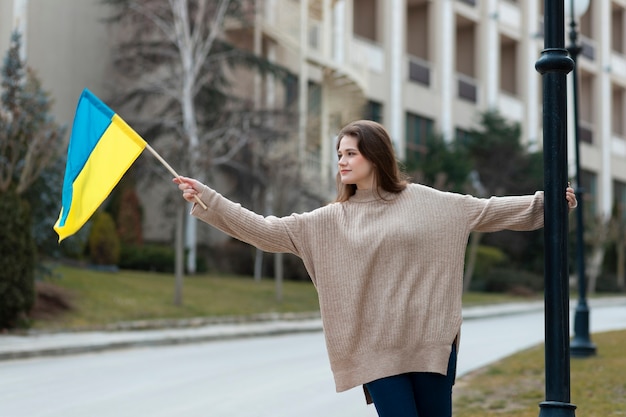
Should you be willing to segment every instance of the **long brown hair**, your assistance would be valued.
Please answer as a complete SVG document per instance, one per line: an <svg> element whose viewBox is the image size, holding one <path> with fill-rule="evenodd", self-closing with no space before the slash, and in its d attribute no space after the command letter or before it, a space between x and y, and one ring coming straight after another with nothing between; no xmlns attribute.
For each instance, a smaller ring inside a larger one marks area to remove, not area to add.
<svg viewBox="0 0 626 417"><path fill-rule="evenodd" d="M359 120L348 124L339 133L336 147L338 152L342 138L346 136L350 136L356 138L359 152L374 165L374 191L380 196L381 190L393 193L398 193L405 189L408 182L407 178L399 169L392 143L388 133L384 127L378 123L367 120ZM336 203L346 201L356 192L356 184L342 184L339 172L336 177L337 193Z"/></svg>

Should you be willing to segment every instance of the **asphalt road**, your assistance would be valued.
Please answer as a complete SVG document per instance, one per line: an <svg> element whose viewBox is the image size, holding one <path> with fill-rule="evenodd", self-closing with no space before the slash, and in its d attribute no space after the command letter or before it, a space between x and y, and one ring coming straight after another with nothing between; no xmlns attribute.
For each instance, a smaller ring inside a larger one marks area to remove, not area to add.
<svg viewBox="0 0 626 417"><path fill-rule="evenodd" d="M361 389L357 388L341 394L335 393L321 332L301 334L253 338L184 345L117 350L108 352L14 360L0 362L0 417L213 417L293 417L326 417L377 416L373 406L366 406ZM535 345L543 340L543 312L530 313L466 320L463 326L458 371L461 375L520 350ZM626 304L591 309L591 332L626 328Z"/></svg>

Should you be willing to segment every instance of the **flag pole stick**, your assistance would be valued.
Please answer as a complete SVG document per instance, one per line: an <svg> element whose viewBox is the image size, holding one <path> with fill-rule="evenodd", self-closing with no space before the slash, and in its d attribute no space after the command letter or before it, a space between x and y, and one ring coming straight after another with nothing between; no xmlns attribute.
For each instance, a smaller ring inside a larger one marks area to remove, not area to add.
<svg viewBox="0 0 626 417"><path fill-rule="evenodd" d="M160 162L169 170L169 172L177 178L180 179L180 175L157 153L147 142L146 144L146 149L152 153L156 158ZM196 194L195 199L198 204L205 210L209 209L208 208L199 198Z"/></svg>

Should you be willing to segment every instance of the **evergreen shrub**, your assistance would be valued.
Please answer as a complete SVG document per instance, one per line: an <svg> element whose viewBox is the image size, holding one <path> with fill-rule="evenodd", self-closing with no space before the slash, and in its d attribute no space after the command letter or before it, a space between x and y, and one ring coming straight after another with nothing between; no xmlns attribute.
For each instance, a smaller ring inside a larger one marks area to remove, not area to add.
<svg viewBox="0 0 626 417"><path fill-rule="evenodd" d="M169 273L173 273L175 266L175 249L170 245L155 244L133 245L122 244L119 267L122 269ZM196 273L206 273L208 269L206 260L198 256L196 264Z"/></svg>
<svg viewBox="0 0 626 417"><path fill-rule="evenodd" d="M175 253L172 247L154 244L140 245L122 245L119 267L125 269L149 271L170 273L174 272L175 258Z"/></svg>
<svg viewBox="0 0 626 417"><path fill-rule="evenodd" d="M36 250L34 240L31 233L31 221L30 207L16 193L10 191L0 194L0 329L11 328L26 324L26 317L34 302L35 295L34 284L34 267L36 260Z"/></svg>
<svg viewBox="0 0 626 417"><path fill-rule="evenodd" d="M91 262L95 265L105 266L119 265L121 248L120 240L117 233L115 224L110 214L104 211L97 211L93 217L89 238L89 253Z"/></svg>
<svg viewBox="0 0 626 417"><path fill-rule="evenodd" d="M526 271L519 268L503 268L499 267L492 270L485 279L484 290L488 292L510 293L527 294L532 294L543 291L544 287L544 279L542 275Z"/></svg>

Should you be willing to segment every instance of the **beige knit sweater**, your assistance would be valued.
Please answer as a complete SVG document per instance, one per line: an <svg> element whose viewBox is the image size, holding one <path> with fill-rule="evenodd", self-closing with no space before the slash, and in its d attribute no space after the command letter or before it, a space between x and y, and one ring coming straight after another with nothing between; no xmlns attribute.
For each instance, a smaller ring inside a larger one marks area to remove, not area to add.
<svg viewBox="0 0 626 417"><path fill-rule="evenodd" d="M537 192L534 196L478 198L470 196L443 192L421 185L411 184L400 194L383 194L385 201L370 191L359 191L346 202L330 204L310 212L281 217L258 215L229 200L206 186L199 196L208 207L206 211L196 205L192 210L193 215L232 236L268 252L283 252L295 254L301 258L317 290L328 353L338 392L384 377L407 372L433 372L445 374L452 344L459 333L462 320L461 309L462 283L465 249L471 231L491 232L505 229L516 230L534 230L543 226L543 192Z"/></svg>

